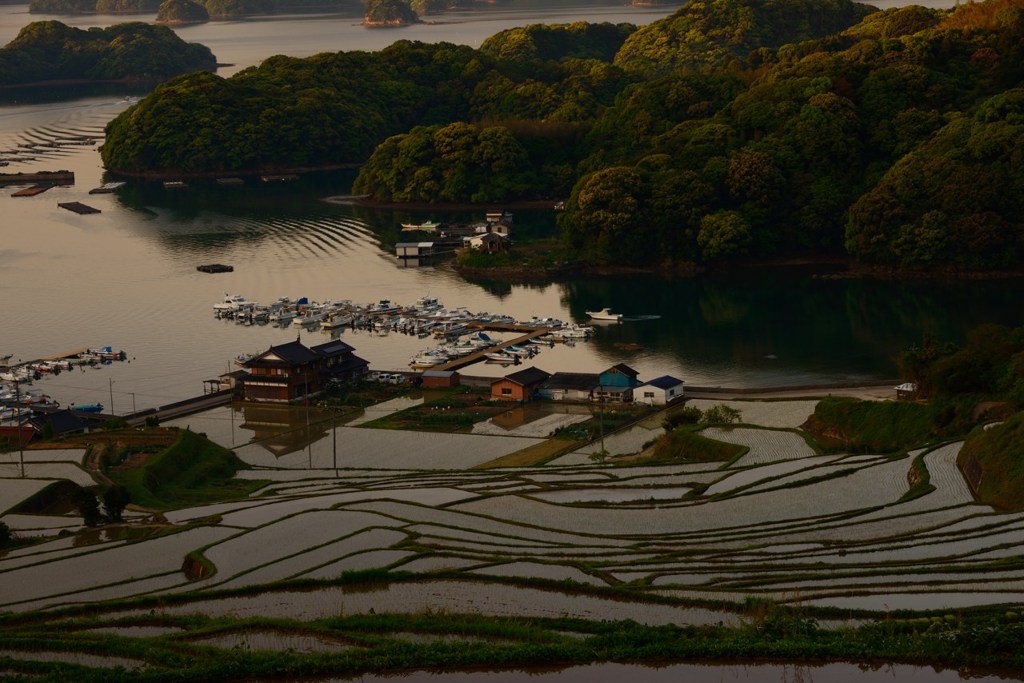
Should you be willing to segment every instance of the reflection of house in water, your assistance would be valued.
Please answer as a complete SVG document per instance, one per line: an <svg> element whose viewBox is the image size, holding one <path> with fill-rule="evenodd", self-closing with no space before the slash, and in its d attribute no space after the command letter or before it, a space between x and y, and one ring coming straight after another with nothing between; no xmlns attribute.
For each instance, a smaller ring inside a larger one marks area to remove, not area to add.
<svg viewBox="0 0 1024 683"><path fill-rule="evenodd" d="M236 405L231 409L242 413L243 421L239 428L253 432L252 440L278 457L303 450L312 443L329 435L331 429L330 414L316 409L272 403L242 403Z"/></svg>

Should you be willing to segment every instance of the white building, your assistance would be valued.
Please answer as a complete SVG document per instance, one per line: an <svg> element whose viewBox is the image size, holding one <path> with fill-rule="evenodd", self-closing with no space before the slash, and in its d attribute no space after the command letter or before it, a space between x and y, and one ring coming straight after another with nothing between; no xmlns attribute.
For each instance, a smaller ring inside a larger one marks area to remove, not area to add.
<svg viewBox="0 0 1024 683"><path fill-rule="evenodd" d="M685 381L667 375L656 378L636 387L633 391L634 401L651 405L666 405L683 397L684 391L683 386Z"/></svg>

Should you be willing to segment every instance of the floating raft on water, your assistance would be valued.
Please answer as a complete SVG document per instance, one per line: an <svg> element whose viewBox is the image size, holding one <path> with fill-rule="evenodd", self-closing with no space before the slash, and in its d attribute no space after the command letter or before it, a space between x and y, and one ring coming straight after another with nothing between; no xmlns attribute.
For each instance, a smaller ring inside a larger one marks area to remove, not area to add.
<svg viewBox="0 0 1024 683"><path fill-rule="evenodd" d="M36 185L16 191L10 196L15 197L26 197L35 196L44 192L53 187L53 185L47 184L43 185Z"/></svg>
<svg viewBox="0 0 1024 683"><path fill-rule="evenodd" d="M102 213L99 209L89 206L79 202L66 202L64 203L58 203L58 207L83 215Z"/></svg>
<svg viewBox="0 0 1024 683"><path fill-rule="evenodd" d="M214 273L233 272L233 266L222 264L206 264L197 266L197 270L206 273Z"/></svg>
<svg viewBox="0 0 1024 683"><path fill-rule="evenodd" d="M221 186L236 186L243 185L244 181L240 178L236 177L226 177L224 178L217 178L216 183Z"/></svg>
<svg viewBox="0 0 1024 683"><path fill-rule="evenodd" d="M298 180L299 176L295 174L284 174L280 175L266 175L260 177L263 182L280 182L293 181Z"/></svg>
<svg viewBox="0 0 1024 683"><path fill-rule="evenodd" d="M166 189L185 189L189 186L185 182L181 181L164 181L162 186Z"/></svg>
<svg viewBox="0 0 1024 683"><path fill-rule="evenodd" d="M46 183L48 187L55 185L74 185L74 175L73 171L61 170L59 171L43 171L28 173L21 172L15 173L0 173L0 184L16 184L39 183ZM30 159L22 157L18 159L21 161L26 161Z"/></svg>
<svg viewBox="0 0 1024 683"><path fill-rule="evenodd" d="M112 193L126 184L125 181L115 181L113 182L108 182L98 187L89 190L89 194L105 194Z"/></svg>

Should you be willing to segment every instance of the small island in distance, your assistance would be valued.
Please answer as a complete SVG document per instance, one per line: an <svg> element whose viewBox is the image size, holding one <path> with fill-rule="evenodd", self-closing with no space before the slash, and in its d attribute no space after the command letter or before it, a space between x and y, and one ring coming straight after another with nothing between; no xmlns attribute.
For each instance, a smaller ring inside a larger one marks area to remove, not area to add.
<svg viewBox="0 0 1024 683"><path fill-rule="evenodd" d="M216 59L209 48L200 44L185 42L166 26L155 26L139 22L124 23L104 28L77 29L56 21L41 21L26 25L14 40L0 50L0 87L50 82L74 83L91 81L158 82L180 74L201 71L213 71L216 67Z"/></svg>

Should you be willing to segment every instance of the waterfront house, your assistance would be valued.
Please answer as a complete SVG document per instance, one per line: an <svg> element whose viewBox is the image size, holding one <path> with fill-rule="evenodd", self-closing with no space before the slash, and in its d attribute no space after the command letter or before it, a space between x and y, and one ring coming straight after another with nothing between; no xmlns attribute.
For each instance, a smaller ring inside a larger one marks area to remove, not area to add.
<svg viewBox="0 0 1024 683"><path fill-rule="evenodd" d="M354 348L341 340L334 340L309 348L297 340L289 343L271 347L265 352L245 361L244 366L249 374L244 380L243 396L248 401L290 402L315 395L321 392L329 381L344 382L356 381L366 376L369 362L354 355Z"/></svg>
<svg viewBox="0 0 1024 683"><path fill-rule="evenodd" d="M363 380L368 374L369 362L359 357L354 354L354 347L341 340L332 340L332 341L314 346L310 349L321 357L321 372L324 380L346 383Z"/></svg>
<svg viewBox="0 0 1024 683"><path fill-rule="evenodd" d="M600 373L598 386L595 392L595 399L601 402L616 403L624 403L633 401L633 391L639 383L637 371L624 364L620 363Z"/></svg>
<svg viewBox="0 0 1024 683"><path fill-rule="evenodd" d="M488 253L502 253L508 250L509 246L509 240L504 236L495 232L488 232L486 233L466 238L465 244L471 249Z"/></svg>
<svg viewBox="0 0 1024 683"><path fill-rule="evenodd" d="M544 381L549 378L550 374L535 367L531 367L505 376L491 383L491 398L496 400L513 401L526 401L531 399L539 390Z"/></svg>
<svg viewBox="0 0 1024 683"><path fill-rule="evenodd" d="M594 373L556 372L546 380L541 388L541 396L557 401L591 401L600 381L600 374Z"/></svg>
<svg viewBox="0 0 1024 683"><path fill-rule="evenodd" d="M651 405L666 405L683 397L684 393L684 381L668 375L664 375L640 385L634 389L634 400Z"/></svg>
<svg viewBox="0 0 1024 683"><path fill-rule="evenodd" d="M244 365L251 375L245 382L244 394L246 401L262 401L287 402L317 394L323 389L321 374L322 356L305 346L299 340L285 344L272 346L266 351L245 361Z"/></svg>

